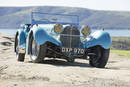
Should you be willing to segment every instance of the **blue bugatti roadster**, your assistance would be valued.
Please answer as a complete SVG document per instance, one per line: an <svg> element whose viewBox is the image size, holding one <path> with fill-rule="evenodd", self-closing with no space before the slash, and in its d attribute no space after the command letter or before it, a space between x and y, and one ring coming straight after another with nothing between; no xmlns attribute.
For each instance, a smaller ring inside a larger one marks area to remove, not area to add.
<svg viewBox="0 0 130 87"><path fill-rule="evenodd" d="M25 53L26 55L30 55L32 62L36 62L37 63L41 62L47 58L61 58L65 59L69 62L74 62L75 58L89 59L89 64L94 67L101 68L105 67L105 66L107 63L109 57L109 53L111 44L111 39L109 33L106 32L102 30L98 30L93 33L91 33L91 30L89 26L81 25L79 25L79 17L76 15L56 14L52 14L36 12L32 12L31 15L31 23L22 25L22 28L17 30L15 37L15 43L14 50L16 53L16 54L18 61L24 61L25 57Z"/></svg>

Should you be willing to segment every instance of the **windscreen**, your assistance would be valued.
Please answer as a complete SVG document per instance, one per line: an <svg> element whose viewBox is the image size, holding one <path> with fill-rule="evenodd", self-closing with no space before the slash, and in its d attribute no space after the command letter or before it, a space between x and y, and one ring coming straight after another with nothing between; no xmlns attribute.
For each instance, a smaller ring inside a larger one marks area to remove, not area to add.
<svg viewBox="0 0 130 87"><path fill-rule="evenodd" d="M43 23L49 24L54 23L67 24L77 24L78 26L79 21L79 17L76 15L72 15L58 14L54 14L44 13L36 12L32 12L31 18L32 20L32 24L45 24Z"/></svg>

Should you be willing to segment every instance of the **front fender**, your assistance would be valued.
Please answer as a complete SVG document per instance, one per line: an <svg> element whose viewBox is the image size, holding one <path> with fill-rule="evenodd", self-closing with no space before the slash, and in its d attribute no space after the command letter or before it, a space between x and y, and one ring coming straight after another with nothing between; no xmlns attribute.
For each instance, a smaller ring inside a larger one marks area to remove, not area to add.
<svg viewBox="0 0 130 87"><path fill-rule="evenodd" d="M33 32L34 39L38 45L41 45L47 42L50 42L56 44L58 46L62 45L61 44L58 40L55 39L46 32L45 29L39 27L33 31Z"/></svg>
<svg viewBox="0 0 130 87"><path fill-rule="evenodd" d="M18 44L20 48L25 48L26 39L25 34L23 29L19 29L16 33L15 38L15 45L16 43L16 37L18 37ZM16 53L16 45L14 50L15 50Z"/></svg>
<svg viewBox="0 0 130 87"><path fill-rule="evenodd" d="M109 49L111 45L111 38L108 32L103 31L101 30L102 31L97 31L92 34L88 40L87 39L84 41L85 45L86 49L87 48L99 45L105 49Z"/></svg>

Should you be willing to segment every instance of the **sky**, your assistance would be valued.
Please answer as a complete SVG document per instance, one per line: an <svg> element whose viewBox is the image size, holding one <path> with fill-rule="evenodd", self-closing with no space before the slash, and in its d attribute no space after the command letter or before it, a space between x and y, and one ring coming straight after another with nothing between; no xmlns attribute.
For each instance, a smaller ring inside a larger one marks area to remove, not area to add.
<svg viewBox="0 0 130 87"><path fill-rule="evenodd" d="M130 0L0 0L0 6L62 6L75 7L79 7L92 9L99 10L112 10L116 11L114 10L121 11L130 11Z"/></svg>

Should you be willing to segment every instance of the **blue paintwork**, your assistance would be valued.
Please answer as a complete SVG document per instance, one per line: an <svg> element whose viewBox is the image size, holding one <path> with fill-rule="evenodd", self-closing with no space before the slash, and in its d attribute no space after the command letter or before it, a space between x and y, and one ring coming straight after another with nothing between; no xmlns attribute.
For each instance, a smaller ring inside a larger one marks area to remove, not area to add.
<svg viewBox="0 0 130 87"><path fill-rule="evenodd" d="M34 39L37 43L39 45L43 44L48 41L49 42L51 42L59 46L61 46L61 43L59 41L55 39L44 30L47 30L39 27L38 27L33 34L34 35Z"/></svg>
<svg viewBox="0 0 130 87"><path fill-rule="evenodd" d="M91 36L90 34L89 38L84 41L83 44L85 47L86 48L87 48L99 45L105 49L109 49L111 45L111 39L109 33L108 33L104 31L100 30L101 31L95 31Z"/></svg>
<svg viewBox="0 0 130 87"><path fill-rule="evenodd" d="M29 39L31 32L33 32L33 36L35 41L38 45L41 45L47 42L47 41L53 43L58 46L61 46L62 48L62 45L59 39L60 38L60 34L56 34L53 30L53 28L56 22L54 23L41 22L35 20L34 22L33 18L32 16L32 24L43 24L43 26L39 26L33 25L31 29L29 30L26 26L24 29L20 29L17 31L19 35L19 46L23 47L21 48L26 48L26 53L28 53L29 49ZM101 31L96 31L89 36L79 44L79 47L82 48L87 48L99 45L105 49L109 49L111 44L111 39L109 33L108 33L104 31L100 30ZM79 28L79 24L78 26L79 23L76 24L73 24L78 28ZM67 26L69 25L64 25L64 27ZM59 24L63 24L65 23L61 23ZM58 13L57 15L59 15ZM66 24L68 24L67 22ZM79 22L79 19L78 20ZM80 33L81 35L81 32Z"/></svg>
<svg viewBox="0 0 130 87"><path fill-rule="evenodd" d="M35 41L37 44L37 45L41 45L47 42L51 42L56 45L59 46L61 46L61 44L59 40L59 35L58 35L54 32L52 30L54 26L54 24L45 24L43 25L42 26L42 27L34 25L29 32L27 36L26 41L27 42L26 45L26 53L28 53L29 49L29 39L31 32L33 32L33 36Z"/></svg>
<svg viewBox="0 0 130 87"><path fill-rule="evenodd" d="M32 31L33 33L33 35L34 39L38 45L41 45L47 42L47 41L53 43L58 46L62 46L62 45L59 39L60 35L57 34L51 31L54 25L52 24L49 25L47 25L43 27L39 27L35 26L29 31L31 32L26 32L26 31L22 29L23 30L18 30L19 34L19 44L21 47L26 48L26 52L28 53L29 43L28 45L29 41L29 36ZM108 33L104 31L100 30L101 31L96 31L93 33L83 41L80 43L79 48L87 48L99 45L105 49L109 49L111 45L111 39L109 33ZM47 27L48 26L48 29Z"/></svg>
<svg viewBox="0 0 130 87"><path fill-rule="evenodd" d="M111 39L109 33L105 32L106 31L98 30L100 31L96 31L88 37L82 42L81 43L79 47L83 48L87 48L92 47L98 45L99 45L105 49L109 49L111 44ZM56 36L53 31L52 34L53 32L52 36L51 33L51 31L48 30L52 30L52 26L54 25L46 25L51 27L49 28L51 29L44 27L45 28L38 27L34 27L37 28L33 30L34 34L33 33L35 41L40 45L43 44L48 41L53 43L57 45L58 46L62 46L61 42L59 40L59 35L57 35ZM54 38L54 34L55 35L55 36Z"/></svg>
<svg viewBox="0 0 130 87"><path fill-rule="evenodd" d="M23 48L25 48L26 38L25 31L23 29L19 29L18 32L18 39L19 37L18 42L19 44L18 45Z"/></svg>

